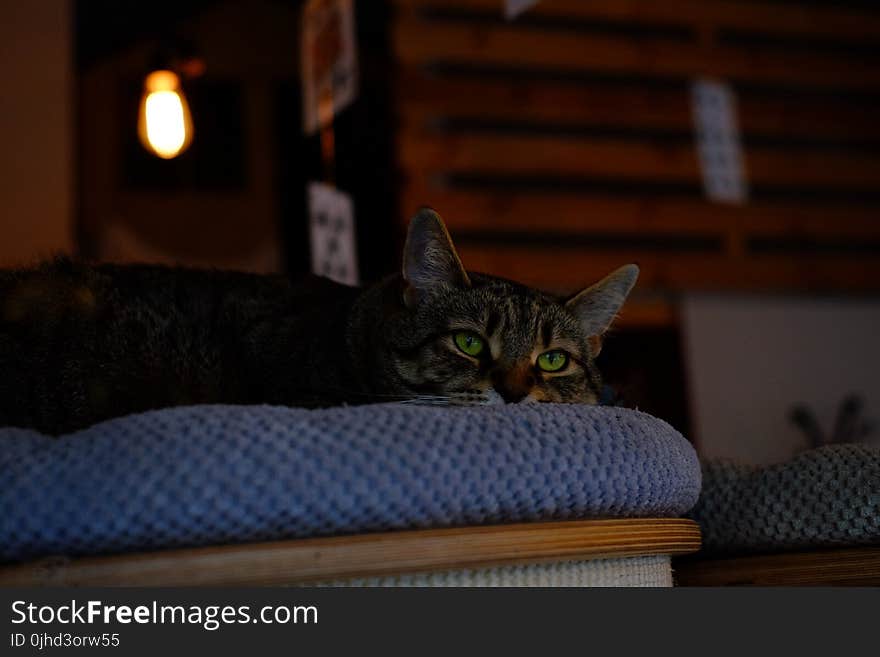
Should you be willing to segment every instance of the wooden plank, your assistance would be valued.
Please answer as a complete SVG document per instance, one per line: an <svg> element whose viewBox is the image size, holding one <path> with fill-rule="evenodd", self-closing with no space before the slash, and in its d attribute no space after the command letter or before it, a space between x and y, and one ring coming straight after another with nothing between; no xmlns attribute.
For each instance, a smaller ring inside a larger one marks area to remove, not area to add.
<svg viewBox="0 0 880 657"><path fill-rule="evenodd" d="M562 19L571 17L646 24L689 24L713 28L724 27L772 34L808 36L875 42L880 38L880 17L879 13L831 5L766 3L730 0L610 0L543 0L528 11L528 16ZM502 14L498 0L395 0L395 4L403 10L425 9L429 8L477 10Z"/></svg>
<svg viewBox="0 0 880 657"><path fill-rule="evenodd" d="M880 586L880 546L765 555L761 555L716 559L677 560L674 564L674 580L680 586Z"/></svg>
<svg viewBox="0 0 880 657"><path fill-rule="evenodd" d="M408 531L176 550L114 556L47 560L0 568L0 586L247 586L286 585L314 581L383 576L400 573L486 567L499 565L662 554L687 554L700 548L700 527L685 518L641 519L592 520Z"/></svg>
<svg viewBox="0 0 880 657"><path fill-rule="evenodd" d="M704 202L677 202L608 197L530 193L518 191L502 192L460 191L438 186L412 184L405 188L401 196L402 226L406 224L418 208L425 205L432 207L441 214L454 239L459 232L471 232L585 234L681 234L715 236L723 235L727 226L705 211L717 206Z"/></svg>
<svg viewBox="0 0 880 657"><path fill-rule="evenodd" d="M404 126L413 129L421 129L435 120L446 117L466 117L488 119L529 121L537 123L570 124L591 124L691 130L692 125L689 98L684 89L621 88L611 84L568 84L548 81L507 81L488 78L457 78L426 76L410 70L401 74L398 81L400 92L399 112Z"/></svg>
<svg viewBox="0 0 880 657"><path fill-rule="evenodd" d="M774 135L784 137L812 137L847 138L863 142L880 138L880 126L876 120L872 121L880 110L880 102L864 100L855 101L850 98L830 97L804 99L798 96L768 97L747 93L738 93L736 101L740 129L746 135Z"/></svg>
<svg viewBox="0 0 880 657"><path fill-rule="evenodd" d="M467 242L460 234L455 245L467 269L515 279L525 284L558 293L571 293L599 279L623 264L634 262L640 266L641 272L637 289L641 291L724 291L739 290L770 292L810 291L820 292L845 290L849 293L876 293L880 288L880 259L871 256L835 255L784 255L746 256L736 253L670 252L629 249L601 250L571 246L561 239L557 248Z"/></svg>
<svg viewBox="0 0 880 657"><path fill-rule="evenodd" d="M694 144L666 143L662 141L551 137L537 135L471 134L436 135L405 132L398 137L398 151L401 164L412 175L421 173L429 177L451 173L589 177L645 179L670 182L700 182L700 174ZM749 148L746 152L747 180L753 183L823 185L851 188L861 186L875 189L880 183L880 157L870 154L800 149Z"/></svg>
<svg viewBox="0 0 880 657"><path fill-rule="evenodd" d="M568 72L594 72L633 73L680 77L706 76L755 81L857 89L874 91L880 81L880 69L871 62L822 54L802 53L722 46L708 48L693 44L673 42L643 42L630 37L579 34L574 32L529 29L512 24L491 27L431 22L402 18L395 22L393 32L394 52L407 65L422 66L444 62L536 68Z"/></svg>
<svg viewBox="0 0 880 657"><path fill-rule="evenodd" d="M860 207L825 207L803 204L752 203L740 206L707 202L703 200L622 198L593 195L565 195L516 192L488 192L451 190L443 187L410 185L402 193L402 226L422 205L429 205L441 213L454 238L458 232L477 231L494 231L512 233L536 231L561 234L651 234L724 236L734 232L742 235L853 239L880 238L880 208Z"/></svg>
<svg viewBox="0 0 880 657"><path fill-rule="evenodd" d="M814 150L757 148L746 148L746 176L748 181L756 183L786 184L816 186L826 185L849 189L862 186L868 189L876 189L880 183L880 154L868 154L853 152Z"/></svg>
<svg viewBox="0 0 880 657"><path fill-rule="evenodd" d="M475 78L425 75L411 70L403 70L398 77L399 96L398 113L404 130L420 130L446 119L465 118L489 121L517 121L560 126L596 125L687 131L694 129L689 94L685 85L659 88L644 87L597 82L573 84L551 81L509 81L485 77ZM737 96L738 118L744 135L773 135L781 137L830 138L857 140L880 140L880 123L876 120L880 103L854 102L832 96L823 98L771 97L742 93Z"/></svg>
<svg viewBox="0 0 880 657"><path fill-rule="evenodd" d="M452 172L465 173L524 174L548 176L590 176L648 178L664 181L698 181L699 171L695 151L691 146L589 139L570 140L558 137L490 135L467 135L431 136L404 132L398 136L398 150L400 162L409 173L421 172L429 176Z"/></svg>

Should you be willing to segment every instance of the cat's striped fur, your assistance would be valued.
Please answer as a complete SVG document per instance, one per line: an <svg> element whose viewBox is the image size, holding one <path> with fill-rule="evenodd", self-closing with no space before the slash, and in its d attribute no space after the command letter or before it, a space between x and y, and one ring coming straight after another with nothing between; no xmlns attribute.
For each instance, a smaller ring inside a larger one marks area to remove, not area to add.
<svg viewBox="0 0 880 657"><path fill-rule="evenodd" d="M0 424L33 427L52 434L70 431L114 416L166 406L201 403L262 403L311 406L388 401L440 403L535 402L548 401L596 403L601 381L594 362L603 335L635 282L639 270L630 264L570 299L562 299L500 278L465 272L439 215L424 208L411 221L401 272L365 289L349 288L318 278L295 282L283 277L150 266L89 265L61 259L32 269L0 272ZM540 353L561 349L571 357L559 372L543 372L535 363ZM455 334L479 335L487 347L476 357L456 347Z"/></svg>

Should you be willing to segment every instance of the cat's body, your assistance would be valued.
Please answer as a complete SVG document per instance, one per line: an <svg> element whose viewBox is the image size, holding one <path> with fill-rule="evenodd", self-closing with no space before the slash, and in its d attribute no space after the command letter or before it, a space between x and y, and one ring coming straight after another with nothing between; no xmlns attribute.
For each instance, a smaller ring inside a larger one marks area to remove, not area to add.
<svg viewBox="0 0 880 657"><path fill-rule="evenodd" d="M139 265L89 265L61 259L29 270L0 272L0 425L26 426L57 435L112 417L155 408L198 403L274 404L308 406L415 399L446 399L493 390L506 401L596 401L600 379L592 361L601 335L634 282L634 273L612 279L612 304L606 304L606 288L566 301L502 279L464 272L438 216L426 210L413 219L402 273L360 290L315 277L295 282L284 277ZM593 308L594 327L580 315ZM564 351L565 369L542 371L562 363Z"/></svg>
<svg viewBox="0 0 880 657"><path fill-rule="evenodd" d="M317 278L296 283L281 277L143 266L90 266L61 260L26 272L0 273L0 425L31 426L55 434L118 415L166 406L199 403L330 403L329 389L351 379L352 364L346 357L347 318L358 291Z"/></svg>

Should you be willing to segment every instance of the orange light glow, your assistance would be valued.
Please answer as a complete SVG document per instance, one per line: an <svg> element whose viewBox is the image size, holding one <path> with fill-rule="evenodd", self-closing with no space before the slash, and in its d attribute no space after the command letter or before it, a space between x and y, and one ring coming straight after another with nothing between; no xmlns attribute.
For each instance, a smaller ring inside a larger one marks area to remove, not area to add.
<svg viewBox="0 0 880 657"><path fill-rule="evenodd" d="M161 70L150 73L145 80L144 90L139 109L138 128L139 137L144 147L159 157L165 159L172 159L187 149L192 140L193 132L192 121L189 108L181 87L179 77L171 71Z"/></svg>

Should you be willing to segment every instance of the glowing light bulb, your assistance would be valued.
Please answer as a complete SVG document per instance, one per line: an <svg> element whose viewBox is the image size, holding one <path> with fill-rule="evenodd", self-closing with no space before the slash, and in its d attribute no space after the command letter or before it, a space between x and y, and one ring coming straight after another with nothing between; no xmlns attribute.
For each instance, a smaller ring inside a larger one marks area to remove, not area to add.
<svg viewBox="0 0 880 657"><path fill-rule="evenodd" d="M193 130L191 115L186 99L181 88L179 76L169 70L159 70L149 74L145 80L144 90L139 109L138 128L139 136L143 146L162 159L172 159L187 149L192 140Z"/></svg>

